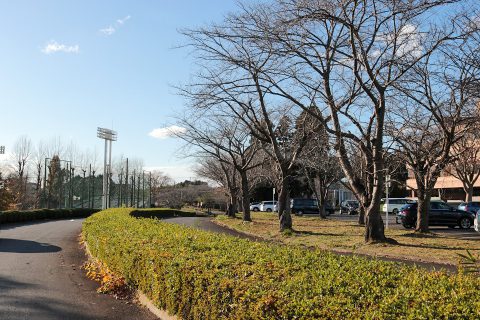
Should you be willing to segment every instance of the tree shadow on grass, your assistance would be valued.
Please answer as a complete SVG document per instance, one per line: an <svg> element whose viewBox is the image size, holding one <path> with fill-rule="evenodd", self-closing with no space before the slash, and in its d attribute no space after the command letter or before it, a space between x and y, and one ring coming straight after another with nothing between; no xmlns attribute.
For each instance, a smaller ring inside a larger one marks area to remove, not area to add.
<svg viewBox="0 0 480 320"><path fill-rule="evenodd" d="M420 244L409 244L398 242L396 245L404 247L419 248L431 249L446 250L451 251L460 250L467 251L465 250L469 250L472 248L456 247L446 247L430 245Z"/></svg>
<svg viewBox="0 0 480 320"><path fill-rule="evenodd" d="M300 231L296 230L295 229L294 234L301 235L306 235L323 236L335 236L340 237L338 236L343 236L342 234L324 233L320 232L308 231Z"/></svg>

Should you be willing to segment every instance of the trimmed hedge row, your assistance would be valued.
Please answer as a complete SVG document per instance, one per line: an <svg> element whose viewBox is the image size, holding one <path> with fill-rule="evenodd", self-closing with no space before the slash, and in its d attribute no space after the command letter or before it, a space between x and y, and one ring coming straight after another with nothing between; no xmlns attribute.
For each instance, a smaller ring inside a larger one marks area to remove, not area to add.
<svg viewBox="0 0 480 320"><path fill-rule="evenodd" d="M197 216L195 212L184 211L175 209L161 208L157 208L159 209L145 209L133 210L130 214L135 217L140 218L140 217L147 218L166 218L182 216L185 217L192 217Z"/></svg>
<svg viewBox="0 0 480 320"><path fill-rule="evenodd" d="M461 274L451 275L441 272L431 272L395 263L356 257L340 256L318 250L313 251L296 247L254 242L233 237L198 230L153 219L136 218L130 215L133 209L110 209L93 215L84 222L83 234L91 252L98 259L106 263L111 270L124 276L128 282L138 287L159 307L184 319L451 319L480 319L480 280L471 276Z"/></svg>
<svg viewBox="0 0 480 320"><path fill-rule="evenodd" d="M41 219L51 219L74 218L82 218L87 217L101 210L98 209L80 208L78 209L44 209L30 210L18 211L14 210L6 211L0 211L0 223L8 223L29 221Z"/></svg>

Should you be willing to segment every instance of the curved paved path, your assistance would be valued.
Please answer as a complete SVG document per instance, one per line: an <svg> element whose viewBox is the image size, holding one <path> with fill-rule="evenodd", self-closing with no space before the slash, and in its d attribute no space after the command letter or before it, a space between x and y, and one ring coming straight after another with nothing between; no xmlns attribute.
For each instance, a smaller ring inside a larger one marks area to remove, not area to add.
<svg viewBox="0 0 480 320"><path fill-rule="evenodd" d="M86 259L78 243L78 237L80 233L83 219L0 225L0 320L15 319L150 319L157 319L149 311L140 306L126 303L115 299L110 296L96 293L97 283L86 279L84 271L79 268Z"/></svg>

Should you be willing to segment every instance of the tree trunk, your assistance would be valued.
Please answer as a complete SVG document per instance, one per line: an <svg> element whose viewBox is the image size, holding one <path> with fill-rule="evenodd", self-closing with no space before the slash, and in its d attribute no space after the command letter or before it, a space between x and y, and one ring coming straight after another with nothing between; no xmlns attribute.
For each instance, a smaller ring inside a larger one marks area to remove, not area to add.
<svg viewBox="0 0 480 320"><path fill-rule="evenodd" d="M471 202L473 198L473 194L474 188L473 184L465 184L464 182L464 190L466 194L465 201L467 202Z"/></svg>
<svg viewBox="0 0 480 320"><path fill-rule="evenodd" d="M367 208L367 212L365 216L365 241L370 243L373 242L385 242L386 240L384 232L384 225L383 220L380 214L379 206L373 203Z"/></svg>
<svg viewBox="0 0 480 320"><path fill-rule="evenodd" d="M289 179L287 178L283 178L281 189L279 193L278 205L278 209L280 228L281 232L285 230L292 229L292 220L290 212L290 206L289 204L290 200Z"/></svg>
<svg viewBox="0 0 480 320"><path fill-rule="evenodd" d="M250 198L248 181L247 172L245 171L241 171L243 172L240 172L241 179L242 193L243 215L243 221L253 221L251 220L250 207Z"/></svg>
<svg viewBox="0 0 480 320"><path fill-rule="evenodd" d="M383 187L383 175L381 170L382 166L379 162L375 166L376 170L378 170L376 173L377 184L373 188L371 201L368 204L368 200L365 196L361 199L365 201L363 204L368 206L365 218L365 242L369 243L382 242L386 241L384 230L384 225L383 220L381 216L380 209L381 191Z"/></svg>
<svg viewBox="0 0 480 320"><path fill-rule="evenodd" d="M326 219L327 216L326 213L325 203L324 203L320 205L319 206L319 215L321 219Z"/></svg>
<svg viewBox="0 0 480 320"><path fill-rule="evenodd" d="M230 199L229 203L227 207L226 215L230 217L235 217L235 213L237 204L236 205L237 200L235 195L230 195Z"/></svg>
<svg viewBox="0 0 480 320"><path fill-rule="evenodd" d="M417 216L415 231L421 233L429 233L429 215L430 203L431 195L422 188L418 188Z"/></svg>
<svg viewBox="0 0 480 320"><path fill-rule="evenodd" d="M359 216L358 217L358 224L362 226L366 225L365 224L365 210L362 202L359 206L358 211Z"/></svg>

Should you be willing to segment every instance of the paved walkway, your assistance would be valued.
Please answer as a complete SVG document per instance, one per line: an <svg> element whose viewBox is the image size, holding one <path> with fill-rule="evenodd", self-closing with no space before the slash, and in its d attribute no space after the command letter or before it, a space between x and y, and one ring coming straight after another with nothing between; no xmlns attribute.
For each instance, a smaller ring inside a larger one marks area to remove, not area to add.
<svg viewBox="0 0 480 320"><path fill-rule="evenodd" d="M78 242L78 237L80 233L83 219L0 225L0 319L4 320L31 319L35 320L68 319L157 319L149 311L140 306L116 300L111 296L96 293L98 284L85 278L85 271L80 268L86 259L85 255Z"/></svg>

